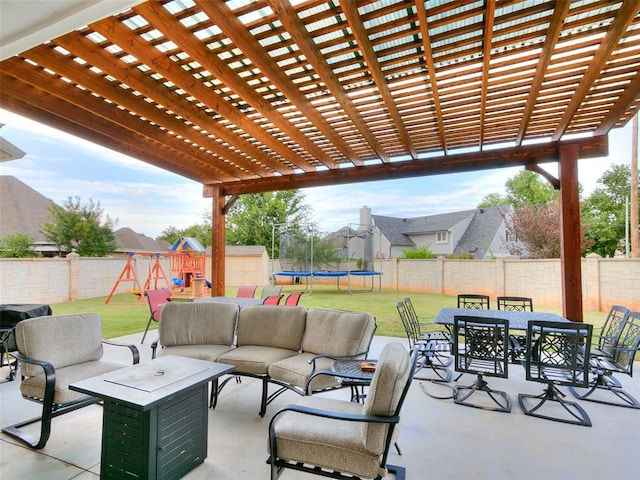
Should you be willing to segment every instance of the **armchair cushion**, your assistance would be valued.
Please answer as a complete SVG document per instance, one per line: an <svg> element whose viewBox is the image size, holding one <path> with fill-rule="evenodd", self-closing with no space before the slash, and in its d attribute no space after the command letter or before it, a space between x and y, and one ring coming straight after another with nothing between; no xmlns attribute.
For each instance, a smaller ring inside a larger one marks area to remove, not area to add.
<svg viewBox="0 0 640 480"><path fill-rule="evenodd" d="M351 422L293 412L288 412L279 419L275 426L277 438L277 449L278 457L322 467L327 469L353 473L364 478L373 478L380 474L379 455L368 450L363 440L360 422ZM351 414L362 414L362 404L317 396L307 396L301 398L295 405L328 411Z"/></svg>
<svg viewBox="0 0 640 480"><path fill-rule="evenodd" d="M101 320L99 314L76 314L70 315L40 317L24 320L16 325L15 332L18 351L28 357L40 360L45 360L52 364L56 370L71 365L100 360L103 354ZM36 376L43 373L42 367L32 364L22 363L20 368L23 376Z"/></svg>
<svg viewBox="0 0 640 480"><path fill-rule="evenodd" d="M82 380L118 369L123 368L124 365L105 361L91 361L56 369L55 375L54 404L62 404L79 400L87 397L87 395L82 393L73 391L68 388L70 384ZM40 370L40 374L29 377L23 379L20 385L21 394L26 397L40 399L44 399L45 391L46 378L41 367L34 366ZM26 363L21 363L21 369Z"/></svg>

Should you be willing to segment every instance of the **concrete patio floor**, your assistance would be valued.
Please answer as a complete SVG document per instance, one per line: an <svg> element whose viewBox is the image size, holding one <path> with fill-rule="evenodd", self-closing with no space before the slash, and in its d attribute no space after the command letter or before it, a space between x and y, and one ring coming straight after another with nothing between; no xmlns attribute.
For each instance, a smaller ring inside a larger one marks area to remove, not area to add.
<svg viewBox="0 0 640 480"><path fill-rule="evenodd" d="M402 412L400 443L402 456L393 449L388 462L407 467L407 479L509 479L582 480L615 478L621 480L637 478L640 449L640 410L602 405L591 402L580 402L591 417L593 428L577 426L524 416L518 404L517 393L542 393L542 384L525 381L523 367L510 365L510 379L487 379L493 388L508 391L514 406L510 414L486 411L457 405L451 400L437 400L424 394L415 379ZM267 460L267 430L270 416L284 405L295 402L299 397L290 391L282 395L271 404L264 418L258 416L260 385L256 380L244 378L241 384L230 383L224 390L215 410L210 410L208 456L205 462L183 478L188 480L215 479L226 480L270 478ZM93 480L99 477L100 459L102 406L93 405L54 419L51 436L45 448L34 452L6 434L0 434L0 479ZM0 382L0 425L4 426L37 415L40 410L37 404L22 399L19 393L19 380ZM620 380L631 394L640 399L640 379L623 376ZM375 337L370 356L375 358L386 342L404 340L385 337ZM288 480L319 478L293 471L285 471L281 478ZM143 362L150 361L151 351L148 338L147 344L139 346ZM129 343L138 343L143 335L138 334L117 339ZM424 383L433 392L446 393L445 387ZM106 354L113 358L122 354L121 349L107 348ZM346 399L350 392L342 389L329 395ZM464 384L473 383L473 377L466 375L459 380ZM24 429L38 433L38 423ZM6 379L7 367L0 370L1 379ZM570 401L576 399L564 389Z"/></svg>

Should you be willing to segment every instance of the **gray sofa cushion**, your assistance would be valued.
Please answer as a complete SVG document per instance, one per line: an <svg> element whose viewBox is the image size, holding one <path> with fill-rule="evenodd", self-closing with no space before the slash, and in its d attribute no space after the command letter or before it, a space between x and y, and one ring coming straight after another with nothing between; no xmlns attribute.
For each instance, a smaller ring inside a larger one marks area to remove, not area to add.
<svg viewBox="0 0 640 480"><path fill-rule="evenodd" d="M98 314L75 314L69 315L38 317L21 321L15 326L15 335L19 352L28 357L49 362L57 369L71 365L100 360L103 354L102 340L101 319ZM36 365L22 363L20 367L22 375L27 376L39 375L43 373L42 368Z"/></svg>
<svg viewBox="0 0 640 480"><path fill-rule="evenodd" d="M374 317L367 313L353 312L316 308L312 308L307 312L306 326L302 343L302 351L310 353L332 355L351 355L368 350L376 328Z"/></svg>
<svg viewBox="0 0 640 480"><path fill-rule="evenodd" d="M300 351L303 334L305 330L307 311L304 307L276 306L265 306L259 305L244 307L241 311L238 325L237 342L238 347L249 345L257 345L295 351Z"/></svg>
<svg viewBox="0 0 640 480"><path fill-rule="evenodd" d="M267 373L269 365L282 359L299 354L297 351L284 349L280 348L251 345L245 345L238 347L219 357L218 361L224 363L230 364L235 366L237 372L258 375L263 375Z"/></svg>
<svg viewBox="0 0 640 480"><path fill-rule="evenodd" d="M160 344L164 347L170 347L188 345L224 345L229 346L233 345L239 306L229 303L203 302L171 302L164 306L161 313L159 327L159 334Z"/></svg>
<svg viewBox="0 0 640 480"><path fill-rule="evenodd" d="M305 389L307 380L312 372L312 366L308 361L316 354L306 353L300 353L298 354L278 361L270 365L268 369L268 373L271 378ZM338 385L336 377L329 375L323 375L315 377L311 386L314 391L326 388L334 387ZM329 358L323 358L316 361L316 370L330 370L333 360Z"/></svg>

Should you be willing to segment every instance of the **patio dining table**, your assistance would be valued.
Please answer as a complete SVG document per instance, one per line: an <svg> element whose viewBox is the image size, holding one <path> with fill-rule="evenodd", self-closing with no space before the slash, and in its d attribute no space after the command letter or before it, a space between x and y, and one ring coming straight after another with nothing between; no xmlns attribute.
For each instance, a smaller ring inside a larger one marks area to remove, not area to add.
<svg viewBox="0 0 640 480"><path fill-rule="evenodd" d="M517 330L526 331L529 322L535 320L553 322L569 322L571 321L555 313L543 312L525 312L517 311L495 310L466 309L462 308L449 308L447 307L440 310L434 320L434 323L444 325L448 327L454 325L454 316L475 316L485 318L492 318L507 319L509 322L509 330Z"/></svg>
<svg viewBox="0 0 640 480"><path fill-rule="evenodd" d="M215 296L213 297L205 297L193 299L194 302L209 302L228 303L232 303L238 305L240 309L247 306L256 305L263 305L263 299L255 298L232 297L222 296Z"/></svg>

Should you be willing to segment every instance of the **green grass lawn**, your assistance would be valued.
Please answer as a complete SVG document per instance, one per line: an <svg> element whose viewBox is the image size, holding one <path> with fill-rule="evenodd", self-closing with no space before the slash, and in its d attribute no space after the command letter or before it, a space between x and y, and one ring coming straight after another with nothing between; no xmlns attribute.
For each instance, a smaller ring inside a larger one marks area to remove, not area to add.
<svg viewBox="0 0 640 480"><path fill-rule="evenodd" d="M456 307L456 296L410 292L386 289L381 292L359 292L351 295L345 290L338 291L334 286L314 285L312 294L305 293L298 304L309 308L318 307L370 312L377 318L377 335L404 337L404 332L396 308L396 303L406 297L410 297L418 314L422 317L433 318L442 307ZM103 337L112 338L144 331L149 315L149 310L144 297L139 300L137 296L127 293L113 296L109 304L105 305L106 296L50 305L55 315L75 313L99 313L103 321ZM606 314L601 312L584 311L584 321L598 327L602 325ZM537 310L561 314L561 310L535 306L535 299L534 306ZM299 289L299 287L287 286L282 289L285 294ZM226 295L234 296L236 288L229 288ZM150 329L155 329L158 325L153 321ZM157 335L151 334L148 338L155 339Z"/></svg>

